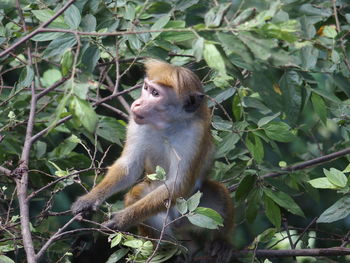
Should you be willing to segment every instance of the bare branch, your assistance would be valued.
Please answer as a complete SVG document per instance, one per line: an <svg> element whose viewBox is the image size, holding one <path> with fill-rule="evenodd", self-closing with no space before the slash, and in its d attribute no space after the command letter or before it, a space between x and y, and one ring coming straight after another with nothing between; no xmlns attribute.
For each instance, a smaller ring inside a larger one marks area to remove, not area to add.
<svg viewBox="0 0 350 263"><path fill-rule="evenodd" d="M260 177L261 180L267 178L277 177L278 176L283 175L289 172L292 172L308 168L314 166L326 163L335 159L346 155L350 153L350 148L347 148L336 152L313 159L294 165L286 167L281 169L281 171L270 173L267 174ZM239 185L240 184L236 184L229 187L228 186L229 191L235 191Z"/></svg>
<svg viewBox="0 0 350 263"><path fill-rule="evenodd" d="M4 167L0 166L0 173L2 173L7 176L10 176L11 174L11 170L8 169Z"/></svg>
<svg viewBox="0 0 350 263"><path fill-rule="evenodd" d="M59 80L52 85L50 87L43 90L39 93L37 95L37 99L40 99L41 98L51 91L55 89L67 81L70 77L70 75L65 77L64 77Z"/></svg>
<svg viewBox="0 0 350 263"><path fill-rule="evenodd" d="M65 224L62 228L58 229L58 231L52 236L51 237L44 245L36 255L36 259L37 261L42 257L44 253L48 248L58 237L69 225L79 217L81 217L81 214L77 214Z"/></svg>
<svg viewBox="0 0 350 263"><path fill-rule="evenodd" d="M263 249L253 250L248 250L234 251L233 254L235 256L245 256L248 254L253 253L258 257L279 257L302 256L333 256L350 255L350 248L334 247L333 248L328 248L310 249L306 249L284 250L267 250Z"/></svg>
<svg viewBox="0 0 350 263"><path fill-rule="evenodd" d="M44 129L33 136L31 138L31 143L33 143L38 140L41 136L45 135L46 133L51 127L48 127ZM71 119L72 117L72 115L68 115L70 116L67 116L63 118L56 122L55 127Z"/></svg>
<svg viewBox="0 0 350 263"><path fill-rule="evenodd" d="M340 46L343 52L344 58L344 62L346 65L349 71L350 71L350 62L348 58L346 48L343 41L344 41L343 37L342 36L339 40L340 42ZM334 0L333 1L333 11L336 23L337 32L340 33L341 31L340 23L339 20L337 11L336 2L338 1Z"/></svg>

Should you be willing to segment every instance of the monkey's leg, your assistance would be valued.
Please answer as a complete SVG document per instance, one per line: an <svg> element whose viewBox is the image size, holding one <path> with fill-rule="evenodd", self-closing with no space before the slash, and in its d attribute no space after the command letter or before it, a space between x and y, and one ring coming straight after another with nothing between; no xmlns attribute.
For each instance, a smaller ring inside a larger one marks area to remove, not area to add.
<svg viewBox="0 0 350 263"><path fill-rule="evenodd" d="M233 227L234 209L230 194L227 189L224 185L218 182L207 180L205 180L202 185L200 190L203 194L201 201L199 206L206 207L213 209L217 212L223 217L224 221L224 226L216 230L210 231L210 237L206 234L206 239L207 241L204 248L204 252L206 255L200 262L214 262L221 263L236 262L232 257L232 246L229 241L232 231Z"/></svg>

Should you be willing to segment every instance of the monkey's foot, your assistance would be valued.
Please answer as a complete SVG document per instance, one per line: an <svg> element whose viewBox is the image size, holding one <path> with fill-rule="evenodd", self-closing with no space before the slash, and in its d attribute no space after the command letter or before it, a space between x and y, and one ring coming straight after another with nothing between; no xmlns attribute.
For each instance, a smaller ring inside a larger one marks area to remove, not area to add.
<svg viewBox="0 0 350 263"><path fill-rule="evenodd" d="M125 230L130 226L128 221L128 217L127 214L121 211L120 212L114 213L112 219L109 220L103 223L102 225L105 227L116 230Z"/></svg>
<svg viewBox="0 0 350 263"><path fill-rule="evenodd" d="M232 259L232 252L233 252L231 244L224 240L217 239L219 240L215 240L209 245L208 252L210 255L212 259L214 259L215 260L211 262L221 263L224 263L233 262Z"/></svg>

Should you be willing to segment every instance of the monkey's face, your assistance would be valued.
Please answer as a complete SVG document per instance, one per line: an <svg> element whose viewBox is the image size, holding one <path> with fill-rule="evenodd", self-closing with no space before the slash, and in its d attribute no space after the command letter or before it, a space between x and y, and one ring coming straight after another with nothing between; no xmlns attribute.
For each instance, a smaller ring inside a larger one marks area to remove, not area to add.
<svg viewBox="0 0 350 263"><path fill-rule="evenodd" d="M156 82L151 81L146 78L143 86L140 98L134 101L130 108L132 112L134 121L138 124L149 124L159 129L163 129L167 127L179 116L182 109L182 104L173 88L157 84Z"/></svg>

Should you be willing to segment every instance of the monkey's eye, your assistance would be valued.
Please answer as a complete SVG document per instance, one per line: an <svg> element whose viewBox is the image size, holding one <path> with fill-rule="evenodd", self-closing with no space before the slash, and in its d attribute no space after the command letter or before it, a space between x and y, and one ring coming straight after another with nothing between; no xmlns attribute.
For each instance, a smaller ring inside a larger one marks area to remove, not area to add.
<svg viewBox="0 0 350 263"><path fill-rule="evenodd" d="M157 90L153 89L151 93L153 97L154 96L155 97L159 96L159 94Z"/></svg>
<svg viewBox="0 0 350 263"><path fill-rule="evenodd" d="M144 90L148 90L148 87L146 83L144 86Z"/></svg>

